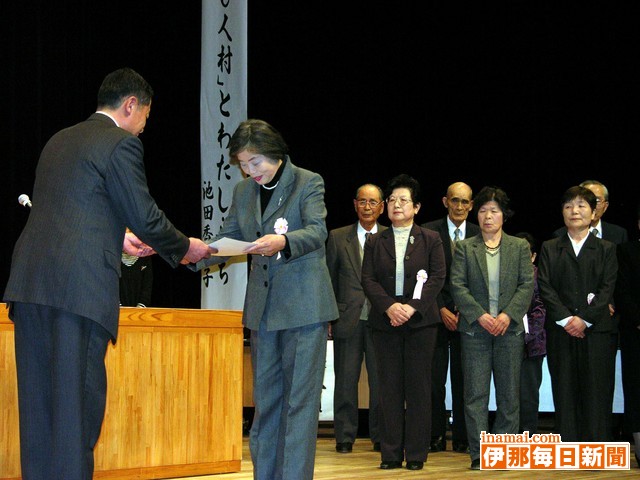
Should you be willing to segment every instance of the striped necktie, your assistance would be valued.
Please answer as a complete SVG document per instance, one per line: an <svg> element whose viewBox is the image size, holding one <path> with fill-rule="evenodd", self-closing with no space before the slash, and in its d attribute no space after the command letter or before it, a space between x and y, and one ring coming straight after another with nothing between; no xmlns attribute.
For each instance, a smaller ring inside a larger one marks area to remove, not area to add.
<svg viewBox="0 0 640 480"><path fill-rule="evenodd" d="M460 238L460 229L458 228L457 227L454 231L454 236L453 240L451 244L451 248L452 254L455 250L455 247Z"/></svg>

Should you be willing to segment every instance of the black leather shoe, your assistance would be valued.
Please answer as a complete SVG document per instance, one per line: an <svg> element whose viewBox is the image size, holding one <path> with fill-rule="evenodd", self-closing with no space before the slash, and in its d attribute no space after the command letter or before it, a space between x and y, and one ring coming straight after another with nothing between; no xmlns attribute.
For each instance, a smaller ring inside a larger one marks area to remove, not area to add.
<svg viewBox="0 0 640 480"><path fill-rule="evenodd" d="M382 461L380 465L380 469L392 469L401 468L402 466L402 462L400 461Z"/></svg>
<svg viewBox="0 0 640 480"><path fill-rule="evenodd" d="M374 442L373 445L373 451L378 452L382 451L381 450L380 442Z"/></svg>
<svg viewBox="0 0 640 480"><path fill-rule="evenodd" d="M406 469L411 470L419 470L423 469L424 462L418 461L408 461L406 464Z"/></svg>
<svg viewBox="0 0 640 480"><path fill-rule="evenodd" d="M352 446L353 444L349 442L345 442L341 443L337 443L336 446L336 452L341 453L351 453L352 451Z"/></svg>
<svg viewBox="0 0 640 480"><path fill-rule="evenodd" d="M480 459L474 459L476 460L472 460L470 468L472 470L480 470Z"/></svg>
<svg viewBox="0 0 640 480"><path fill-rule="evenodd" d="M439 436L439 437L432 439L430 445L430 450L428 451L435 452L446 451L446 438L443 436Z"/></svg>
<svg viewBox="0 0 640 480"><path fill-rule="evenodd" d="M468 443L464 442L458 442L454 441L452 444L452 450L455 452L468 454L469 452L469 448Z"/></svg>

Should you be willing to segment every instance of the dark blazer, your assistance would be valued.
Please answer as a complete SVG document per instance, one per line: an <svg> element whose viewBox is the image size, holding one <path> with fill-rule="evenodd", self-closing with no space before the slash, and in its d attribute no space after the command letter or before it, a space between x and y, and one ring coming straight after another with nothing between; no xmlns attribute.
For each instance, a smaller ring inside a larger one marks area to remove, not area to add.
<svg viewBox="0 0 640 480"><path fill-rule="evenodd" d="M120 291L120 302L121 306L135 307L140 306L149 307L151 304L153 281L153 256L139 258L133 265L129 266L123 263L121 266Z"/></svg>
<svg viewBox="0 0 640 480"><path fill-rule="evenodd" d="M621 244L626 242L629 240L628 235L628 231L624 228L617 225L606 222L601 219L602 233L602 239L612 242L615 244ZM566 237L567 235L567 228L568 227L564 226L554 231L553 236L555 238L563 236Z"/></svg>
<svg viewBox="0 0 640 480"><path fill-rule="evenodd" d="M609 305L613 300L617 271L616 246L612 243L589 234L577 258L568 235L543 242L538 265L539 271L538 278L542 300L546 308L546 328L562 328L555 322L576 315L593 325L586 332L603 332L615 330L615 325L609 311ZM589 304L588 299L589 294L595 294L593 299Z"/></svg>
<svg viewBox="0 0 640 480"><path fill-rule="evenodd" d="M618 252L619 268L615 291L615 301L617 310L621 316L620 327L637 328L640 324L640 241L631 241L618 246Z"/></svg>
<svg viewBox="0 0 640 480"><path fill-rule="evenodd" d="M443 218L423 224L422 226L428 229L438 232L443 243L446 266L446 276L445 283L438 297L438 308L446 307L452 312L456 311L455 303L451 295L450 286L450 271L452 260L451 245L452 241L449 235L447 216ZM467 220L466 224L465 239L476 235L481 232L478 225L472 223Z"/></svg>
<svg viewBox="0 0 640 480"><path fill-rule="evenodd" d="M411 230L411 239L407 247L404 260L404 291L402 303L408 303L417 311L405 325L411 328L423 327L441 322L436 298L442 287L446 276L446 269L441 239L437 233L414 224ZM393 331L397 328L392 326L385 312L390 306L398 301L395 297L395 270L396 266L395 243L393 229L389 228L370 237L365 244L362 272L362 285L366 295L372 305L368 320L371 327L380 330ZM422 287L421 299L412 299L418 271L425 269L429 277Z"/></svg>
<svg viewBox="0 0 640 480"><path fill-rule="evenodd" d="M472 325L483 314L490 311L489 302L489 288L485 246L481 233L473 237L458 242L451 268L451 292L460 313L459 332L472 332ZM503 232L501 241L500 254L499 299L498 310L509 315L511 322L507 331L524 332L523 318L529 307L534 289L534 279L529 244L525 239L514 237Z"/></svg>
<svg viewBox="0 0 640 480"><path fill-rule="evenodd" d="M267 330L274 331L335 320L339 316L325 257L325 242L327 237L324 181L319 174L294 166L289 159L263 215L260 206L260 185L250 178L240 181L234 188L231 207L220 232L212 241L224 237L251 242L264 235L274 233L274 225L277 219L284 218L288 223L287 239L290 250L290 257L281 252L281 257L253 255L249 275L243 311L243 322L249 329L258 330L261 320L265 321ZM199 270L209 265L225 262L229 257L214 257L200 261L194 268Z"/></svg>
<svg viewBox="0 0 640 480"><path fill-rule="evenodd" d="M335 338L347 338L352 335L359 321L363 306L366 298L362 287L361 280L362 263L359 240L357 235L358 221L354 224L330 230L327 245L327 263L339 311L339 317L332 327L332 333ZM384 231L387 227L377 224L378 232Z"/></svg>
<svg viewBox="0 0 640 480"><path fill-rule="evenodd" d="M158 207L148 191L143 160L143 145L138 137L120 128L106 115L94 113L85 121L56 133L43 148L37 168L33 196L33 204L27 223L17 242L13 253L11 273L4 295L4 302L22 302L54 307L97 321L116 339L119 315L119 277L124 236L126 225L143 241L153 247L157 253L173 267L177 267L189 248L189 239L177 230Z"/></svg>

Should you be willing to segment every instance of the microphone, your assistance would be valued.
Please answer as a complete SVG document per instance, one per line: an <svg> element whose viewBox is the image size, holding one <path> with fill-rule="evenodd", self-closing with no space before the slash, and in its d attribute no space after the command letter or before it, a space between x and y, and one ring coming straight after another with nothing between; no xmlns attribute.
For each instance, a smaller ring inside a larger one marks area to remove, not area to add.
<svg viewBox="0 0 640 480"><path fill-rule="evenodd" d="M28 195L26 194L22 194L18 197L18 201L22 206L31 208L32 207L32 203Z"/></svg>

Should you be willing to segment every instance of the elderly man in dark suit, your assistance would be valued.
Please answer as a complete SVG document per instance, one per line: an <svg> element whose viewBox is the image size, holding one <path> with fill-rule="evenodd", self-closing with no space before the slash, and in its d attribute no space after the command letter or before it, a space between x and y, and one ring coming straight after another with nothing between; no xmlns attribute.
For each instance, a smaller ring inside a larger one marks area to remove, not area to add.
<svg viewBox="0 0 640 480"><path fill-rule="evenodd" d="M334 428L336 440L336 451L340 453L350 453L358 431L358 385L362 364L364 358L368 375L369 395L369 435L376 451L380 450L378 419L379 402L372 333L367 321L370 308L370 304L364 294L361 283L363 245L368 236L386 228L376 222L384 209L383 193L380 187L370 184L366 184L359 187L353 202L358 219L357 223L335 229L330 231L327 246L327 261L338 306L340 317L331 326L333 341L335 383L334 392Z"/></svg>
<svg viewBox="0 0 640 480"><path fill-rule="evenodd" d="M47 143L40 156L33 193L33 206L27 223L14 249L10 276L4 297L15 325L15 342L19 400L22 479L91 479L94 467L93 448L98 438L103 420L106 396L106 375L104 359L108 342L116 340L119 315L119 274L126 225L173 267L209 256L211 251L201 240L186 237L173 226L149 194L144 171L142 143L139 139L149 115L153 91L147 82L133 70L124 68L107 75L98 92L97 111L85 121L57 133ZM125 249L129 254L140 254L145 246L135 236L127 234Z"/></svg>
<svg viewBox="0 0 640 480"><path fill-rule="evenodd" d="M447 273L444 285L437 299L442 323L437 326L438 332L433 360L432 381L432 435L430 446L430 452L446 451L446 431L449 419L445 404L447 372L450 371L453 422L452 427L452 450L461 453L468 453L468 445L464 406L463 376L461 362L460 334L458 330L459 313L450 292L450 271L452 260L452 253L456 243L461 240L478 234L480 230L477 225L466 220L473 207L472 188L464 182L455 182L448 187L446 194L441 200L448 213L444 218L426 223L421 226L439 233L443 243Z"/></svg>
<svg viewBox="0 0 640 480"><path fill-rule="evenodd" d="M620 314L620 335L621 369L624 399L624 410L625 426L632 435L636 460L640 468L640 367L640 304L640 252L640 241L635 240L620 245L617 252L619 268L614 297ZM640 203L637 207L637 225L640 230Z"/></svg>

